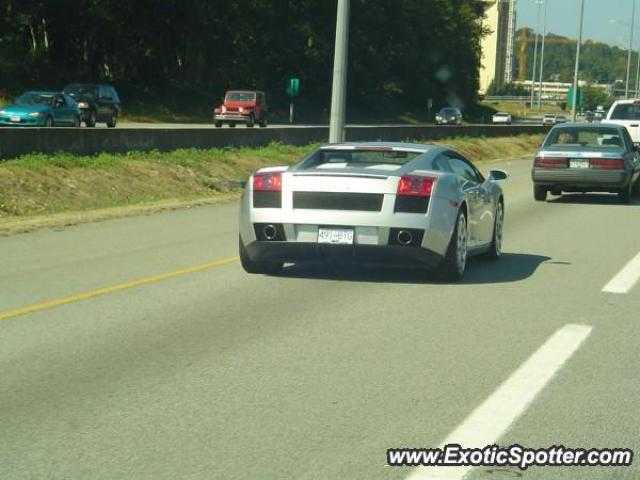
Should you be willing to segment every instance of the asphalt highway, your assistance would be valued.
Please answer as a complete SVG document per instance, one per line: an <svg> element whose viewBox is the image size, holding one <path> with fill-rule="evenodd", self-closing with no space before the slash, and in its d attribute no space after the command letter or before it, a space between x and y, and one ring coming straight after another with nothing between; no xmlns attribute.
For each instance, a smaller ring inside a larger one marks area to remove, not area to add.
<svg viewBox="0 0 640 480"><path fill-rule="evenodd" d="M640 200L625 206L609 195L572 195L542 203L533 201L527 160L495 164L512 175L505 183L506 225L503 257L496 263L473 259L461 284L442 284L422 272L294 265L275 277L244 274L237 260L237 204L201 207L0 238L0 477L4 479L351 479L460 478L479 479L640 479L640 467L495 467L424 469L387 466L386 450L393 447L433 448L455 440L467 446L519 444L526 447L629 448L640 453L640 353L640 307L639 262L633 260L640 251Z"/></svg>

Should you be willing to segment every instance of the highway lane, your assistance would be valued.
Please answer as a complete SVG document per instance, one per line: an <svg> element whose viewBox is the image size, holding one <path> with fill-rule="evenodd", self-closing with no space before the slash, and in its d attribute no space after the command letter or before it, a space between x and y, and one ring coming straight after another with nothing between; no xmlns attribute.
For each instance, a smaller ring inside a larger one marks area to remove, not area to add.
<svg viewBox="0 0 640 480"><path fill-rule="evenodd" d="M638 284L626 294L602 293L602 287L640 251L640 201L626 207L603 195L577 195L542 203L533 203L526 161L496 163L513 174L506 183L507 217L504 257L496 264L474 259L462 284L440 284L420 272L291 266L280 277L247 276L235 262L0 321L0 367L3 373L0 401L0 477L4 479L43 478L310 478L406 478L413 470L385 466L387 447L437 447L542 345L569 323L591 328L585 340L500 437L500 445L596 447L625 447L640 451L637 416L640 406ZM0 312L217 260L235 257L237 204L191 209L0 238ZM640 478L640 469L634 468L530 468L522 478L603 479ZM518 470L481 468L472 471L469 478L517 477Z"/></svg>
<svg viewBox="0 0 640 480"><path fill-rule="evenodd" d="M116 128L132 128L179 129L208 128L215 129L214 123L156 123L125 121L119 121ZM269 124L267 128L299 128L328 127L328 124L275 124ZM357 123L355 124L347 124L346 127L389 127L406 126L407 124L390 123L376 124L365 124ZM522 125L541 124L541 117L534 117L530 119L524 118L514 120L513 125ZM434 123L421 123L419 124L410 124L413 126L434 126ZM464 126L476 126L485 124L465 123ZM239 125L233 128L243 129L247 127L243 125ZM230 126L226 125L220 128L226 129ZM107 125L102 125L105 129ZM255 129L260 129L256 125ZM97 128L100 128L100 123Z"/></svg>

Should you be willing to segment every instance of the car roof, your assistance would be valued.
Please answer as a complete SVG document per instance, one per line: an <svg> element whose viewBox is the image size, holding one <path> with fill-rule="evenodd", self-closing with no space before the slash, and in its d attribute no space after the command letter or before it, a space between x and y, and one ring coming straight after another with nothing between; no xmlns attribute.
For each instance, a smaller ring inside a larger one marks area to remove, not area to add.
<svg viewBox="0 0 640 480"><path fill-rule="evenodd" d="M47 91L37 91L33 90L35 91L27 91L22 93L25 94L29 94L48 95L54 95L61 94L61 92Z"/></svg>
<svg viewBox="0 0 640 480"><path fill-rule="evenodd" d="M570 129L574 128L587 129L591 129L595 130L599 129L603 127L612 128L619 130L626 128L623 126L618 124L602 122L600 123L594 123L580 122L578 123L570 123L560 124L552 128L557 129Z"/></svg>

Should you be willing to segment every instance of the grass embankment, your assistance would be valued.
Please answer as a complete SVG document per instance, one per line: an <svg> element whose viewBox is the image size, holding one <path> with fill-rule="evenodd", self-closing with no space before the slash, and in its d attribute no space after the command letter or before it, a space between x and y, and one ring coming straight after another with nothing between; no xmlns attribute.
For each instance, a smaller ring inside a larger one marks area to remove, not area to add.
<svg viewBox="0 0 640 480"><path fill-rule="evenodd" d="M520 117L533 116L541 116L547 113L562 114L568 115L567 110L562 110L558 105L545 104L541 105L541 109L538 109L536 104L532 110L528 103L500 103L484 102L482 105L493 109L497 111L510 113L511 115Z"/></svg>
<svg viewBox="0 0 640 480"><path fill-rule="evenodd" d="M156 152L131 152L127 154L104 154L88 157L81 157L62 153L54 155L33 154L0 163L0 234L25 231L44 226L65 225L199 204L220 202L238 198L241 190L237 187L252 171L263 166L295 163L316 146L312 145L301 147L276 144L258 148L232 148L203 150L183 149L166 153ZM523 135L514 137L490 138L461 137L444 142L460 149L476 162L515 158L531 154L543 137L539 135Z"/></svg>

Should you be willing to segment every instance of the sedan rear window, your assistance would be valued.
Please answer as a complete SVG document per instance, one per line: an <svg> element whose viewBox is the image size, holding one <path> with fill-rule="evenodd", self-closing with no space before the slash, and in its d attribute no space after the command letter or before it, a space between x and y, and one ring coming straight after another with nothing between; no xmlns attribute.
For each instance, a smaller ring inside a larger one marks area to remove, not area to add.
<svg viewBox="0 0 640 480"><path fill-rule="evenodd" d="M611 114L610 119L615 120L640 120L640 104L632 104L619 104L615 106Z"/></svg>
<svg viewBox="0 0 640 480"><path fill-rule="evenodd" d="M598 147L621 148L625 145L620 131L614 128L601 127L599 128L585 128L574 127L570 128L556 128L550 132L544 144L545 147L554 146L572 146L594 148Z"/></svg>

